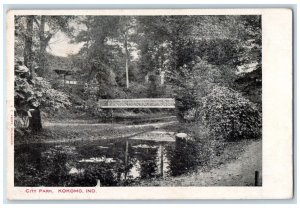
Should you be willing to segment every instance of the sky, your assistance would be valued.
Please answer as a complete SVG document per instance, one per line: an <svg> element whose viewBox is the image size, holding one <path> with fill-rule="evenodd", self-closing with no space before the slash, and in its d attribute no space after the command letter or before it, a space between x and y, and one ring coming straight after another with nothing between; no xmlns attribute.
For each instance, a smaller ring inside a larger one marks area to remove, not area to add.
<svg viewBox="0 0 300 208"><path fill-rule="evenodd" d="M57 56L66 57L69 55L77 54L84 44L84 42L74 44L72 43L71 45L70 41L71 39L62 32L59 31L52 37L47 48L47 52L53 55ZM132 49L131 54L134 60L138 58L138 51Z"/></svg>
<svg viewBox="0 0 300 208"><path fill-rule="evenodd" d="M77 54L83 45L85 43L81 42L83 43L72 44L68 42L70 42L70 38L65 35L65 34L61 32L57 32L50 41L49 45L47 48L47 52L51 53L52 55L66 57L69 55L73 54Z"/></svg>

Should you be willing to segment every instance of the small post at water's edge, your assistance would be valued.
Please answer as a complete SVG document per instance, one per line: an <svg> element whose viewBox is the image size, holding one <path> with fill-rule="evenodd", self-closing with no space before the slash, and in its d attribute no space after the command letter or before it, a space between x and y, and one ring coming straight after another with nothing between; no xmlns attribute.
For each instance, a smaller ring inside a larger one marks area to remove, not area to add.
<svg viewBox="0 0 300 208"><path fill-rule="evenodd" d="M255 171L255 186L258 186L259 180L259 171Z"/></svg>
<svg viewBox="0 0 300 208"><path fill-rule="evenodd" d="M164 166L163 161L164 160L163 157L164 157L163 152L163 146L161 143L160 148L161 152L160 153L161 155L160 160L161 158L160 164L161 162L160 166L161 170L161 176L162 178L164 174L163 171L163 164Z"/></svg>

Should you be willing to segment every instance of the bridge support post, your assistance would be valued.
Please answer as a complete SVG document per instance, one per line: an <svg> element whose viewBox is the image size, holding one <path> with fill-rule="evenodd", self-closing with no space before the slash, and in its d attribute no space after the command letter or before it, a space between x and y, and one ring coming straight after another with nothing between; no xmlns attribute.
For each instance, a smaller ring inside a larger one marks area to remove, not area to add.
<svg viewBox="0 0 300 208"><path fill-rule="evenodd" d="M113 123L113 109L110 110L111 120L112 125Z"/></svg>

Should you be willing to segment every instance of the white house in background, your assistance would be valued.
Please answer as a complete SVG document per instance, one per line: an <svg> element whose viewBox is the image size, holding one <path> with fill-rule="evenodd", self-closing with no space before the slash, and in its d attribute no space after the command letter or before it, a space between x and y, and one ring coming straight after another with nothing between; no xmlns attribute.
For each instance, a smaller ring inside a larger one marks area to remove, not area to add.
<svg viewBox="0 0 300 208"><path fill-rule="evenodd" d="M74 67L71 69L55 69L52 71L56 72L57 75L59 75L59 78L64 85L64 86L71 85L76 85L81 84L78 78L78 72L82 71L81 70L81 69Z"/></svg>

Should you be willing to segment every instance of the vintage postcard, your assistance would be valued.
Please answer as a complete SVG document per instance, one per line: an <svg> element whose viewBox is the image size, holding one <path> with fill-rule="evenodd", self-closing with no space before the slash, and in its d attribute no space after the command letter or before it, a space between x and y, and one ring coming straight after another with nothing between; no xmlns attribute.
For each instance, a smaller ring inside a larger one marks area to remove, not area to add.
<svg viewBox="0 0 300 208"><path fill-rule="evenodd" d="M9 200L80 199L90 200L113 199L288 199L293 197L292 79L292 11L288 9L210 9L128 10L105 10L10 10L7 15L7 98L8 125L6 141L7 147L8 174L7 191Z"/></svg>

